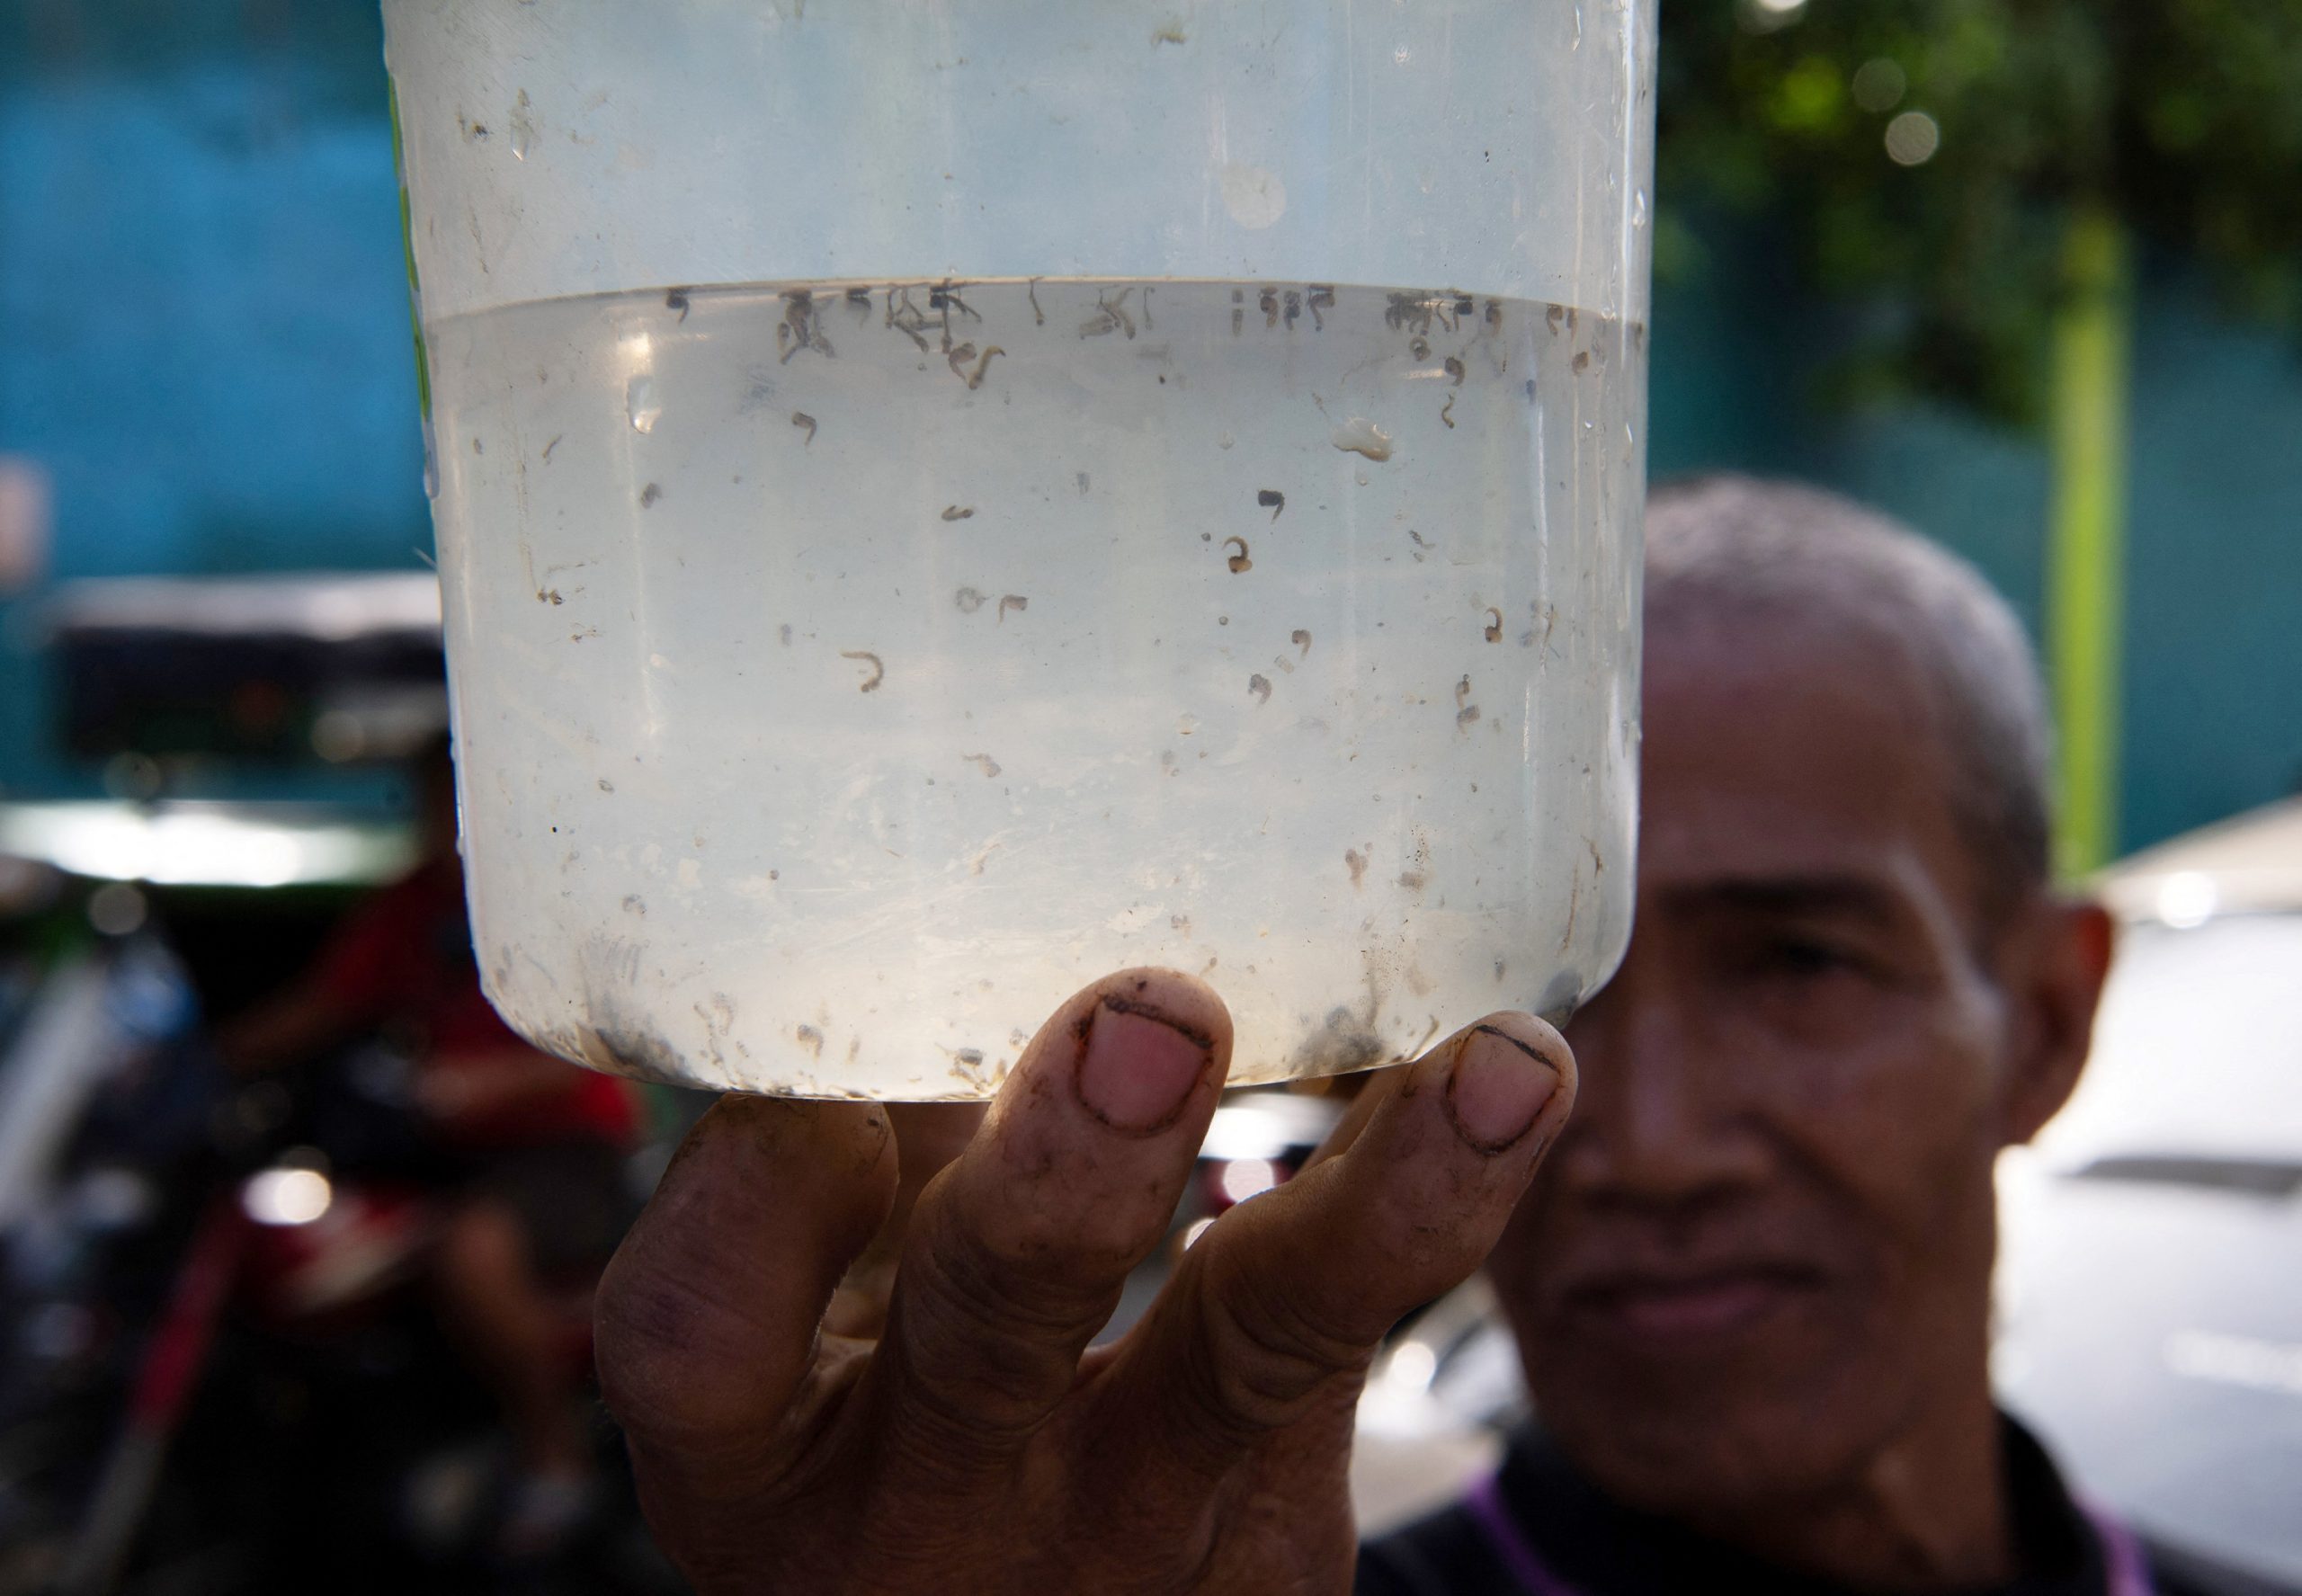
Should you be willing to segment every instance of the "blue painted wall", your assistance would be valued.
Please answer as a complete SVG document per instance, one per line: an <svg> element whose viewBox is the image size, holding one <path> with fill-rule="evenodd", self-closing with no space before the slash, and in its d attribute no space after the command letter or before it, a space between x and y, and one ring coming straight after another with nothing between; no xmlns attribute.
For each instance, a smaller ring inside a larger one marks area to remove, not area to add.
<svg viewBox="0 0 2302 1596"><path fill-rule="evenodd" d="M397 206L374 6L326 0L279 8L274 27L251 22L206 33L185 19L237 22L254 8L209 3L171 6L173 31L137 6L0 4L0 447L40 459L56 480L58 575L404 564L426 535Z"/></svg>
<svg viewBox="0 0 2302 1596"><path fill-rule="evenodd" d="M429 546L377 15L371 0L0 0L0 450L33 457L54 477L57 522L52 575L412 566ZM2302 770L2302 361L2293 345L2220 319L2199 287L2169 270L2146 285L2134 354L2137 378L2126 690L2125 842L2135 846L2285 793ZM1714 244L1700 269L1657 290L1650 458L1657 473L1727 467L1807 475L1881 504L1976 559L2037 626L2048 475L2037 441L1933 406L1838 414L1813 400L1834 334L1763 247ZM0 614L0 789L37 792L85 784L48 750L38 661L23 650L22 602Z"/></svg>

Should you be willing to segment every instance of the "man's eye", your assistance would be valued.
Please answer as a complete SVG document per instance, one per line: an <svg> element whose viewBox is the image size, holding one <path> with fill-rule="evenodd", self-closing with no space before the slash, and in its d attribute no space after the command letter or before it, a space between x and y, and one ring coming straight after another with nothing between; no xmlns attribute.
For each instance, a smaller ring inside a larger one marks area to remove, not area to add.
<svg viewBox="0 0 2302 1596"><path fill-rule="evenodd" d="M1811 977L1855 968L1856 961L1838 948L1820 941L1805 938L1780 938L1764 945L1760 962L1767 972L1798 977Z"/></svg>

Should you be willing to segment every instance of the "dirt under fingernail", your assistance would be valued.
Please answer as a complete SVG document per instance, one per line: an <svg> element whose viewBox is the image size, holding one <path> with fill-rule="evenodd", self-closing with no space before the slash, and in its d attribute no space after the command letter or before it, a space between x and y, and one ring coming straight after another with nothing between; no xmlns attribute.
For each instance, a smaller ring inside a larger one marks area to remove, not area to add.
<svg viewBox="0 0 2302 1596"><path fill-rule="evenodd" d="M1461 1138L1485 1155L1497 1155L1515 1146L1532 1129L1558 1091L1562 1081L1557 1066L1532 1045L1494 1025L1474 1026L1459 1047L1445 1093L1450 1114Z"/></svg>

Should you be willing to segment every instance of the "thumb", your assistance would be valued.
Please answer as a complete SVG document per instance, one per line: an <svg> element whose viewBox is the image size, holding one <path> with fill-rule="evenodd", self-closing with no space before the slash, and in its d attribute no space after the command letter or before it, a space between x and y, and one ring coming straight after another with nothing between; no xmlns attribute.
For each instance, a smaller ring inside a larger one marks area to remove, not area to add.
<svg viewBox="0 0 2302 1596"><path fill-rule="evenodd" d="M696 1125L602 1278L593 1306L596 1355L603 1397L625 1431L651 1500L700 1503L742 1498L771 1484L783 1462L784 1419L816 1356L818 1325L839 1278L884 1220L895 1190L896 1151L885 1110L873 1105L727 1095Z"/></svg>

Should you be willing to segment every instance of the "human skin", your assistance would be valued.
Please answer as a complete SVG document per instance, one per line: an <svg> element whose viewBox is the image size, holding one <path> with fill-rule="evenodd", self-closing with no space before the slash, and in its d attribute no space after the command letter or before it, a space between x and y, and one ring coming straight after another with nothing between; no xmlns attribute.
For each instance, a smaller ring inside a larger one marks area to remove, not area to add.
<svg viewBox="0 0 2302 1596"><path fill-rule="evenodd" d="M1949 798L1952 776L1923 692L1873 642L1851 632L1682 622L1650 628L1636 933L1623 967L1566 1030L1585 1074L1579 1110L1490 1261L1545 1424L1578 1466L1618 1499L1688 1523L1779 1562L1867 1588L1923 1590L2003 1580L2012 1555L1986 1363L1996 1155L2035 1133L2068 1096L2083 1063L2112 937L2103 913L2025 883L1996 915Z"/></svg>
<svg viewBox="0 0 2302 1596"><path fill-rule="evenodd" d="M1345 1471L1357 1395L1379 1342L1401 1315L1469 1275L1492 1245L1574 1100L1574 1064L1555 1030L1526 1014L1491 1015L1399 1071L1349 1119L1350 1135L1296 1179L1225 1214L1184 1256L1146 1316L1113 1343L1089 1351L1131 1270L1158 1245L1191 1171L1231 1054L1230 1020L1210 988L1171 970L1109 976L1070 999L1036 1036L966 1148L922 1188L900 1239L884 1317L835 1290L897 1202L898 1152L887 1110L878 1105L725 1098L699 1124L601 1285L595 1320L602 1387L627 1434L643 1503L660 1544L700 1592L1331 1592L1348 1589L1355 1546Z"/></svg>

